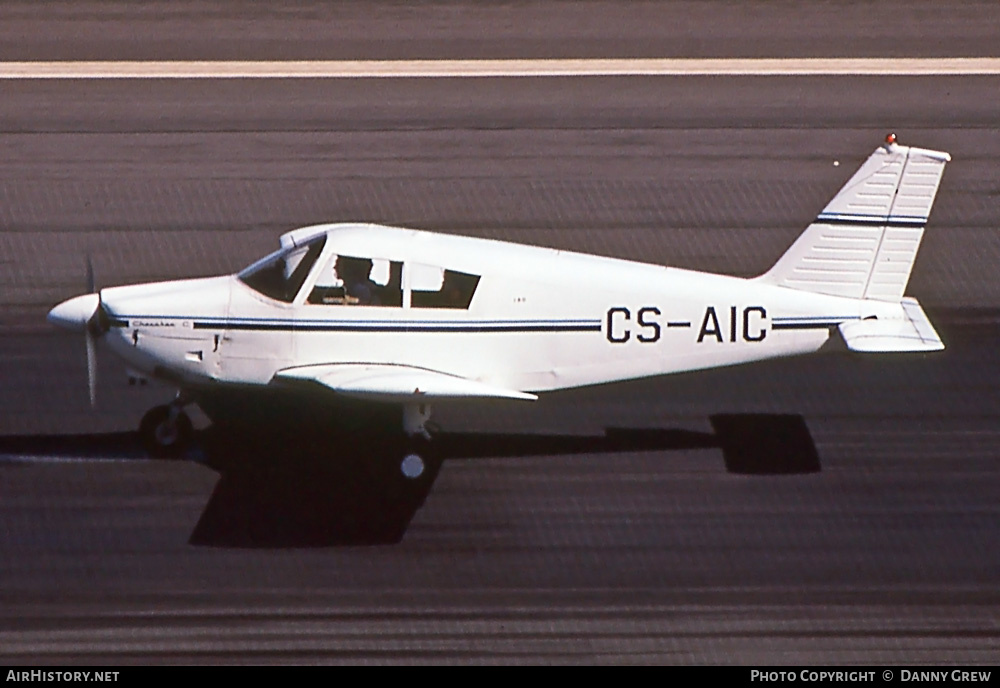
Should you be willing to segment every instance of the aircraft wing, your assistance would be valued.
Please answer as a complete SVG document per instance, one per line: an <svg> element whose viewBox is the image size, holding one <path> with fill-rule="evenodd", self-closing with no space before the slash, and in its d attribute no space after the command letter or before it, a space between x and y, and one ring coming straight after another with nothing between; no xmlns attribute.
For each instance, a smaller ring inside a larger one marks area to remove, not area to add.
<svg viewBox="0 0 1000 688"><path fill-rule="evenodd" d="M320 384L341 395L369 400L398 402L443 399L478 398L498 398L528 400L537 400L536 395L494 386L473 380L430 370L402 365L380 364L320 364L283 369L276 374L275 379L279 381L301 380Z"/></svg>

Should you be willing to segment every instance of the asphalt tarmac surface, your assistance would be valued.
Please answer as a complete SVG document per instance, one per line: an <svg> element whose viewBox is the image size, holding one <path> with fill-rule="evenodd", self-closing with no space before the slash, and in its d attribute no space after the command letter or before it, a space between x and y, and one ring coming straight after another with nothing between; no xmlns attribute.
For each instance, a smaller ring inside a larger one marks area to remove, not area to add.
<svg viewBox="0 0 1000 688"><path fill-rule="evenodd" d="M12 663L436 663L991 664L1000 650L999 549L1000 297L1000 133L996 128L997 77L565 78L567 79L1 82L0 95L0 661ZM541 434L550 444L450 458L399 545L251 547L190 543L219 479L201 454L186 462L145 461L128 433L170 390L126 387L121 365L102 352L98 410L87 408L84 343L43 323L49 306L84 289L84 256L90 252L101 285L229 272L273 249L281 231L314 222L360 220L496 238L749 276L768 268L891 129L902 142L952 153L908 291L924 304L949 348L929 356L805 358L550 395L537 403L441 408L434 418L450 433ZM111 3L53 5L46 10L51 33L35 31L42 20L31 3L0 6L3 59L240 59L542 56L989 55L997 33L994 5L882 4L893 25L859 5L826 3L798 13L780 3L719 14L720 3L636 4L528 3L500 22L497 7L361 3L242 14L238 6L177 3L140 16ZM719 447L690 440L711 433L711 414L801 414L813 435L823 470L801 475L764 476L729 473ZM565 438L600 437L608 427L672 433L653 443L574 442Z"/></svg>

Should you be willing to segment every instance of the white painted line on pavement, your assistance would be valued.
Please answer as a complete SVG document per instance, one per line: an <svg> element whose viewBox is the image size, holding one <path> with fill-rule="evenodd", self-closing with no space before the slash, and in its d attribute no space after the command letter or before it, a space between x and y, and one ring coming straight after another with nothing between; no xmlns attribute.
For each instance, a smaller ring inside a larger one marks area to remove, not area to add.
<svg viewBox="0 0 1000 688"><path fill-rule="evenodd" d="M0 79L234 79L301 78L343 79L358 78L457 78L504 77L654 76L940 76L1000 75L1000 58L992 57L966 58L722 58L700 59L666 58L586 59L411 60L259 61L104 61L0 62Z"/></svg>

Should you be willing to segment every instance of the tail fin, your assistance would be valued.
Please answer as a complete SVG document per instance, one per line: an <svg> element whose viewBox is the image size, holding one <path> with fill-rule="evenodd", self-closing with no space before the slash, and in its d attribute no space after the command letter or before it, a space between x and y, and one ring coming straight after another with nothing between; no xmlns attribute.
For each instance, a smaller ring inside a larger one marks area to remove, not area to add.
<svg viewBox="0 0 1000 688"><path fill-rule="evenodd" d="M946 164L951 159L948 153L898 145L891 133L884 145L879 147L769 271L760 277L761 281L800 290L851 298L898 302L902 299L933 202Z"/></svg>

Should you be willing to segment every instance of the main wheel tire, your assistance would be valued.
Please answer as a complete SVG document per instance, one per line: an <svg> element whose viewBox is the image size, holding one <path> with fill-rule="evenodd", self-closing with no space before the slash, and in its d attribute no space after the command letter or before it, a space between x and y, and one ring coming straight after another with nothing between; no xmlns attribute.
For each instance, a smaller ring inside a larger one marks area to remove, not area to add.
<svg viewBox="0 0 1000 688"><path fill-rule="evenodd" d="M393 480L398 484L399 491L418 508L422 506L436 479L441 466L441 459L438 452L430 440L419 437L408 439L402 454L398 456Z"/></svg>
<svg viewBox="0 0 1000 688"><path fill-rule="evenodd" d="M405 455L400 465L401 472L405 478L412 480L417 480L426 471L426 465L424 459L419 454L410 452Z"/></svg>
<svg viewBox="0 0 1000 688"><path fill-rule="evenodd" d="M180 456L189 448L193 435L193 428L189 417L182 411L177 412L173 417L170 406L165 405L155 407L145 414L140 423L139 432L144 449L152 458L176 458Z"/></svg>

